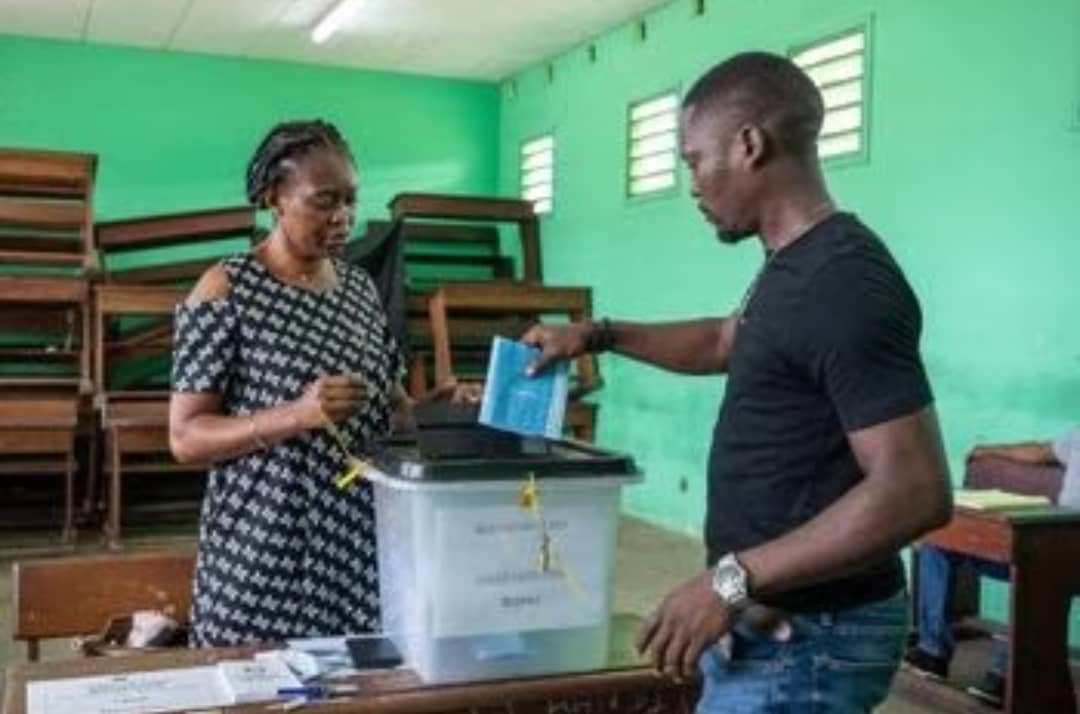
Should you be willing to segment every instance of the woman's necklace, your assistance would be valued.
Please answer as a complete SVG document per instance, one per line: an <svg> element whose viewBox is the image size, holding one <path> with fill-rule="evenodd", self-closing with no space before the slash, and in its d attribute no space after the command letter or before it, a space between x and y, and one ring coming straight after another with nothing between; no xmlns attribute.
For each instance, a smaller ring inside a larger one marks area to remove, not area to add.
<svg viewBox="0 0 1080 714"><path fill-rule="evenodd" d="M314 290L327 290L334 286L332 280L319 280L326 276L326 264L333 266L332 262L321 258L312 269L307 270L299 269L288 269L285 264L286 260L279 260L273 252L267 249L264 253L264 259L267 263L268 267L273 266L272 271L277 273L284 282L291 284L298 284L305 289ZM279 223L276 228L282 232L286 242L291 242L290 236L283 225ZM322 282L329 283L321 286Z"/></svg>

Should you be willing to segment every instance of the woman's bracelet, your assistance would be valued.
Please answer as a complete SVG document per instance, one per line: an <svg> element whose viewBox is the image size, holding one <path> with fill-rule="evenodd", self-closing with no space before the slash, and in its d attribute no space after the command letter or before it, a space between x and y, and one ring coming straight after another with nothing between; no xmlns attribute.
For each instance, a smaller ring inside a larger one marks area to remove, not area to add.
<svg viewBox="0 0 1080 714"><path fill-rule="evenodd" d="M250 424L251 436L253 441L258 448L264 450L269 448L269 444L263 439L259 431L256 419L256 414L253 412L248 415Z"/></svg>

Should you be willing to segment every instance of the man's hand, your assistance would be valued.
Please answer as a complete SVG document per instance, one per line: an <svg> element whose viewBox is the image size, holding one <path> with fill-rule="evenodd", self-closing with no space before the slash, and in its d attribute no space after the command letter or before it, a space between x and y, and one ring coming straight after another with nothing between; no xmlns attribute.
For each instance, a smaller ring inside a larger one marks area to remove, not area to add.
<svg viewBox="0 0 1080 714"><path fill-rule="evenodd" d="M524 343L541 349L541 354L527 369L527 374L531 375L538 374L555 361L572 359L584 354L587 350L590 335L595 328L591 323L575 323L567 325L536 325L529 329L521 339Z"/></svg>
<svg viewBox="0 0 1080 714"><path fill-rule="evenodd" d="M692 677L698 670L698 660L706 648L717 643L732 628L734 612L712 590L712 572L707 570L687 581L668 594L662 603L644 622L637 637L636 648L640 655L649 654L657 671L671 678Z"/></svg>

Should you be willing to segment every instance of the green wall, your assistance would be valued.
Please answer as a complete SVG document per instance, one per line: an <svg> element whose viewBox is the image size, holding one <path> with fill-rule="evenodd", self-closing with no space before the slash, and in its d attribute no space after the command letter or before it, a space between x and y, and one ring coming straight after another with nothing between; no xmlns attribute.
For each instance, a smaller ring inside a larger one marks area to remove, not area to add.
<svg viewBox="0 0 1080 714"><path fill-rule="evenodd" d="M0 35L0 146L24 146L97 152L100 158L95 210L99 219L244 203L243 182L246 164L258 142L273 123L286 119L322 117L335 123L350 142L361 167L361 219L386 215L385 202L398 191L412 190L491 193L496 187L499 111L497 90L490 84L297 64L125 48Z"/></svg>
<svg viewBox="0 0 1080 714"><path fill-rule="evenodd" d="M830 167L827 178L842 205L857 212L886 239L921 298L925 315L924 351L938 400L955 480L961 474L964 452L976 441L1047 437L1080 420L1080 291L1077 287L1080 262L1080 6L1075 0L963 0L903 2L860 0L742 2L710 0L700 17L692 0L678 0L647 17L647 40L641 41L636 25L622 26L597 39L595 64L583 46L503 82L500 189L517 192L519 143L552 129L556 137L555 208L541 228L547 282L592 284L597 314L647 320L727 313L733 308L761 259L759 244L751 241L734 248L718 245L688 197L689 180L682 166L678 193L637 202L625 198L624 163L627 103L674 87L685 91L702 71L733 52L754 48L782 52L869 19L871 75L869 158L861 164ZM599 435L601 443L631 452L646 470L646 481L624 495L625 510L671 527L698 533L704 509L704 464L723 379L674 377L627 361L604 357Z"/></svg>

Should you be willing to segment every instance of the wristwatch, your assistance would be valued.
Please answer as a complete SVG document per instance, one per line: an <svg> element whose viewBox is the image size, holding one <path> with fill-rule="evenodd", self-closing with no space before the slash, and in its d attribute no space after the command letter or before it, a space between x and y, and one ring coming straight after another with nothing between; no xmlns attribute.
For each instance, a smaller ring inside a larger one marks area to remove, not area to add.
<svg viewBox="0 0 1080 714"><path fill-rule="evenodd" d="M736 612L749 603L749 591L748 574L736 557L734 553L728 553L719 559L713 569L712 588L718 597Z"/></svg>

